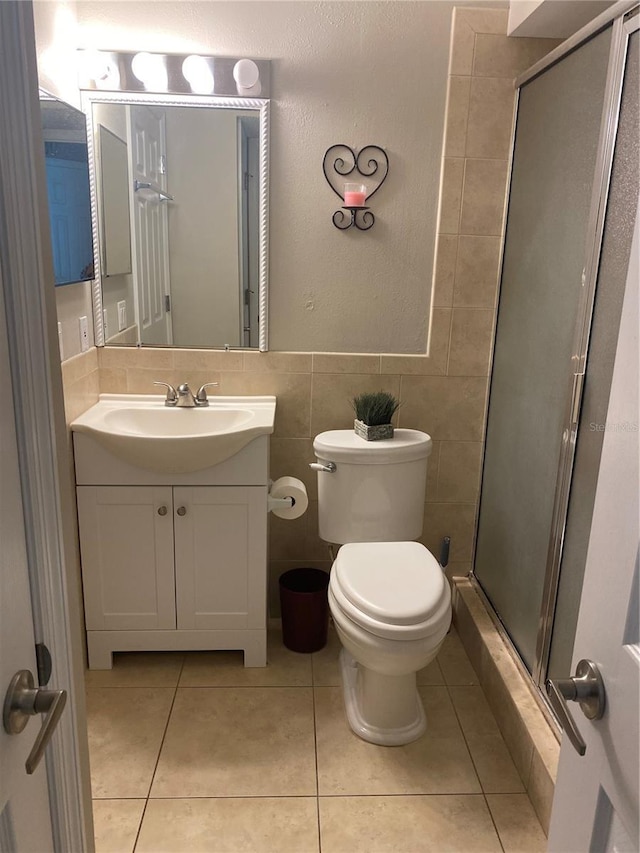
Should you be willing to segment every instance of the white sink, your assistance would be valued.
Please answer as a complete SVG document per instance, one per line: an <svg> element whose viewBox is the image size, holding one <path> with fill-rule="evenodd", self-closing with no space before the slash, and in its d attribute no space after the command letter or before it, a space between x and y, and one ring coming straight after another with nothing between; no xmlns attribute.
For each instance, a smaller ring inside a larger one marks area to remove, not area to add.
<svg viewBox="0 0 640 853"><path fill-rule="evenodd" d="M209 407L181 408L164 406L164 396L101 394L99 402L70 424L72 430L91 435L106 449L129 464L160 472L171 473L185 473L208 468L231 457L258 436L273 433L276 401L276 397L209 397Z"/></svg>

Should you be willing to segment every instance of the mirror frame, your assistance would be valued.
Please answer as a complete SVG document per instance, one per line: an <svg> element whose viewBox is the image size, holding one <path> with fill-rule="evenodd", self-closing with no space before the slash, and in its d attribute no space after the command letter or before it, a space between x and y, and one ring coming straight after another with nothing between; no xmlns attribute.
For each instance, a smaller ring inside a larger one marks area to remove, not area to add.
<svg viewBox="0 0 640 853"><path fill-rule="evenodd" d="M125 105L135 105L176 106L258 111L260 127L259 138L260 195L259 204L259 283L258 287L260 326L258 351L264 352L268 350L268 233L269 179L269 135L270 103L269 99L136 93L93 90L81 90L82 109L86 116L91 202L91 213L94 244L94 280L92 286L95 346L105 346L102 300L102 274L98 219L97 184L98 179L94 135L92 108L94 103L103 103L107 102ZM223 347L211 347L208 349L223 349Z"/></svg>

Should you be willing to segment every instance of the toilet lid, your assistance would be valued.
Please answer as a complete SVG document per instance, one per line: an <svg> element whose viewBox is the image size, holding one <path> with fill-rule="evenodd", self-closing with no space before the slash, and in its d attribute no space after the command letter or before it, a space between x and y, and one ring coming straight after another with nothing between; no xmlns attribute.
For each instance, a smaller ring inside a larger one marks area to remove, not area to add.
<svg viewBox="0 0 640 853"><path fill-rule="evenodd" d="M342 546L333 567L340 590L348 601L361 612L386 625L407 626L425 622L438 610L442 603L447 582L439 563L423 545L414 542L355 543Z"/></svg>

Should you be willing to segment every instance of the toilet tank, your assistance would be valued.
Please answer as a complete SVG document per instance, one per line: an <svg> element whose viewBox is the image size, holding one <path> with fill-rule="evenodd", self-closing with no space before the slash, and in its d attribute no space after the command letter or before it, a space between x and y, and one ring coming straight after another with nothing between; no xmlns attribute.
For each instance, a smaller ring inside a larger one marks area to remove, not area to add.
<svg viewBox="0 0 640 853"><path fill-rule="evenodd" d="M432 446L431 438L423 432L406 429L396 429L391 440L367 441L357 436L353 430L337 430L321 433L314 439L314 451L319 464L334 463L336 470L330 473L318 469L319 531L320 537L327 542L338 544L363 542L415 540L421 536L423 525L427 462Z"/></svg>

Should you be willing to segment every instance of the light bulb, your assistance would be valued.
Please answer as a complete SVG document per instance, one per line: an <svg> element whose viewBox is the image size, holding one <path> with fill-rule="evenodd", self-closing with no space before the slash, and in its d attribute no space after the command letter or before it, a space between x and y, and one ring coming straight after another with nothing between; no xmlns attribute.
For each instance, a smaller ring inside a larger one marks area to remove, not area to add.
<svg viewBox="0 0 640 853"><path fill-rule="evenodd" d="M190 55L184 61L182 65L182 72L185 78L189 83L193 92L199 94L211 94L214 89L214 76L207 61L202 56L196 55Z"/></svg>
<svg viewBox="0 0 640 853"><path fill-rule="evenodd" d="M81 58L82 73L86 79L93 82L98 89L118 89L120 84L120 76L117 62L110 54L97 50L92 49L82 51Z"/></svg>
<svg viewBox="0 0 640 853"><path fill-rule="evenodd" d="M147 90L160 92L168 90L168 79L164 56L143 52L139 52L133 58L131 64L131 69L135 77L144 85Z"/></svg>
<svg viewBox="0 0 640 853"><path fill-rule="evenodd" d="M257 65L254 61L247 59L240 59L235 65L233 71L233 77L238 87L244 89L250 89L258 83L259 77L259 70Z"/></svg>

